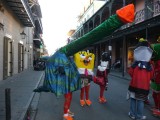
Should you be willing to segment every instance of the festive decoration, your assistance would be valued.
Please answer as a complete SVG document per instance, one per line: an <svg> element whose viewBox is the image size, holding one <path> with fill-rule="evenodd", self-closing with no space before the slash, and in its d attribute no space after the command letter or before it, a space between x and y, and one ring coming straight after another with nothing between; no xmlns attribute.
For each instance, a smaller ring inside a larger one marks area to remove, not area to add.
<svg viewBox="0 0 160 120"><path fill-rule="evenodd" d="M82 50L92 44L97 42L103 38L110 35L111 34L117 29L121 27L123 25L127 23L133 22L134 18L134 5L132 4L130 4L126 6L118 10L117 10L116 14L111 16L105 21L94 29L83 36L74 41L67 45L61 48L60 51L64 53L68 56L72 55L76 53L81 50Z"/></svg>
<svg viewBox="0 0 160 120"><path fill-rule="evenodd" d="M56 96L61 96L59 95L65 94L69 92L72 92L81 88L79 74L74 62L73 63L72 58L68 57L71 56L89 46L101 40L105 37L112 34L112 33L123 25L130 22L133 22L134 18L134 4L130 4L118 10L117 11L115 15L111 16L105 21L97 27L88 33L67 45L61 48L54 54L49 58L46 64L46 66L44 82L43 86L41 86L34 90L36 92L47 92L49 91L55 93Z"/></svg>

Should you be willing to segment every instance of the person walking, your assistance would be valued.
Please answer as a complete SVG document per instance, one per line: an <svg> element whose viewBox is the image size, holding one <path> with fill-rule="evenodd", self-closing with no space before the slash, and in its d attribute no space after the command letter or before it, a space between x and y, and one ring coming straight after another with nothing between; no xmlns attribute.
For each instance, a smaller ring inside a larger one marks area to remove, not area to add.
<svg viewBox="0 0 160 120"><path fill-rule="evenodd" d="M153 76L153 67L150 62L150 60L152 56L152 52L153 52L151 48L150 47L149 43L143 38L141 38L135 50L134 51L134 62L130 68L129 71L129 73L131 77L131 79L128 90L128 95L130 99L130 110L128 114L130 118L134 119L138 119L142 120L146 119L146 116L143 115L144 103L144 101L148 99L148 96L150 88L150 81Z"/></svg>

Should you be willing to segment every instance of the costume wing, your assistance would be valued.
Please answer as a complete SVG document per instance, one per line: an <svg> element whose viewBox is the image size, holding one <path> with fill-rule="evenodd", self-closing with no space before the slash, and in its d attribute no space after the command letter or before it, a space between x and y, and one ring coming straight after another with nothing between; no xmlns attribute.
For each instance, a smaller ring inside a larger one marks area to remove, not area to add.
<svg viewBox="0 0 160 120"><path fill-rule="evenodd" d="M72 92L80 89L81 88L80 77L79 72L78 72L74 62L64 54L58 51L55 54L48 59L46 66L45 74L43 86L41 86L34 90L36 92L50 92L55 93L56 96L59 96L69 92Z"/></svg>

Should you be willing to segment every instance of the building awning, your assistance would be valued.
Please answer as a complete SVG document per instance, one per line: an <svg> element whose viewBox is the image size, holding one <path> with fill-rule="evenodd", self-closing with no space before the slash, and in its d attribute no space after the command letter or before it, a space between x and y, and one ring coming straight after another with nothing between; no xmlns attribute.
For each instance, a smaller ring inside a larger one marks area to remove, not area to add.
<svg viewBox="0 0 160 120"><path fill-rule="evenodd" d="M34 25L35 27L34 22L31 10L27 1L28 0L6 0L6 1L13 11L17 16L20 20L24 26L30 27L34 27Z"/></svg>

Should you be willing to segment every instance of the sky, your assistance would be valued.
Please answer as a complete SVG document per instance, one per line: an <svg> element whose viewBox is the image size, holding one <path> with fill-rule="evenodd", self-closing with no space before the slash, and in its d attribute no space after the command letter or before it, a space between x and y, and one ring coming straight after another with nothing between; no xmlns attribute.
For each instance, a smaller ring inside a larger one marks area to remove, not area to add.
<svg viewBox="0 0 160 120"><path fill-rule="evenodd" d="M54 53L56 49L61 47L65 46L67 42L66 41L68 37L67 34L71 28L72 29L76 28L77 22L77 17L80 13L83 8L85 0L38 0L41 8L42 16L43 33L42 37L48 51L50 55Z"/></svg>

